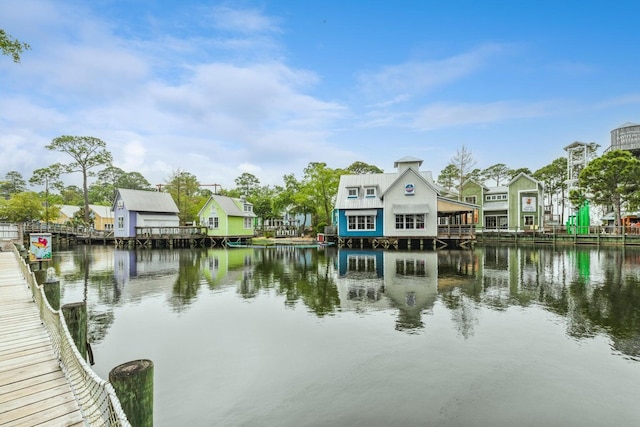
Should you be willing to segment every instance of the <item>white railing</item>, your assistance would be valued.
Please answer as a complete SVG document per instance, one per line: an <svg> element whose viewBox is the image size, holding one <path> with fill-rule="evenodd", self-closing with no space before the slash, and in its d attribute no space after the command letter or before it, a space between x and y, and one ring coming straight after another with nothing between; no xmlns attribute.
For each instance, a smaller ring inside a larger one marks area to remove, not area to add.
<svg viewBox="0 0 640 427"><path fill-rule="evenodd" d="M38 285L35 276L14 245L14 254L19 260L23 275L31 289L32 294L40 312L40 316L49 334L56 355L60 361L60 365L81 409L86 423L90 426L115 426L130 427L130 424L110 383L97 376L78 351L68 329L61 310L54 310L50 305L44 293L43 287Z"/></svg>

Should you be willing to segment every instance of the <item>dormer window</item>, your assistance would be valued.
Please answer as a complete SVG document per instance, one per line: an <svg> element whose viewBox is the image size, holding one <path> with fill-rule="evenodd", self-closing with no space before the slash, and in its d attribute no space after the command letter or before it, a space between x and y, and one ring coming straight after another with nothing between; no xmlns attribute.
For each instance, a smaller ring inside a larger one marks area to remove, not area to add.
<svg viewBox="0 0 640 427"><path fill-rule="evenodd" d="M358 198L358 189L357 187L347 188L348 192L348 198Z"/></svg>
<svg viewBox="0 0 640 427"><path fill-rule="evenodd" d="M244 212L252 212L252 205L250 204L245 203L244 206Z"/></svg>
<svg viewBox="0 0 640 427"><path fill-rule="evenodd" d="M376 188L374 187L366 187L365 190L365 197L367 198L371 198L376 197Z"/></svg>

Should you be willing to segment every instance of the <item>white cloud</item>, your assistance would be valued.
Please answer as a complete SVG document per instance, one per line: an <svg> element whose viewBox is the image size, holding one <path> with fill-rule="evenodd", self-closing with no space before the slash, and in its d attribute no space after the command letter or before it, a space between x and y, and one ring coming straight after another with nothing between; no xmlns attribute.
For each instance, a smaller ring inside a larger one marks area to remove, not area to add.
<svg viewBox="0 0 640 427"><path fill-rule="evenodd" d="M470 75L482 68L493 58L504 53L507 49L507 45L488 44L475 48L474 50L439 60L425 61L410 61L400 64L383 66L379 71L359 74L358 78L360 89L366 96L375 99L383 99L376 103L394 103L407 100Z"/></svg>
<svg viewBox="0 0 640 427"><path fill-rule="evenodd" d="M210 16L212 20L213 25L217 28L234 32L245 33L274 32L278 32L279 30L276 20L265 15L260 11L255 9L237 9L223 6L213 8Z"/></svg>
<svg viewBox="0 0 640 427"><path fill-rule="evenodd" d="M481 104L470 104L464 103L458 104L436 103L421 109L412 120L411 126L421 130L430 130L467 125L488 124L498 123L511 119L533 118L552 114L557 111L560 105L546 102L527 104L512 102L494 102Z"/></svg>

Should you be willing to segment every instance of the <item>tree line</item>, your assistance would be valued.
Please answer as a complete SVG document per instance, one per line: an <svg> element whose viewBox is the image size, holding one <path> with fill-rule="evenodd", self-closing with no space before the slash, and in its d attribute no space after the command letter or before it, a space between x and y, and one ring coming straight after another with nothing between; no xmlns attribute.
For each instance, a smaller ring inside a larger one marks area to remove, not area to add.
<svg viewBox="0 0 640 427"><path fill-rule="evenodd" d="M268 219L281 218L283 212L312 216L312 223L302 225L320 227L330 224L339 181L341 174L383 173L378 167L362 162L355 162L343 169L332 169L322 162L312 162L304 169L302 178L298 178L293 174L283 175L283 185L261 185L260 180L253 174L243 173L234 180L235 189L207 188L191 173L180 169L173 171L163 184L154 187L140 172L127 172L113 165L113 158L104 141L94 137L64 135L54 139L45 147L49 150L67 154L70 160L66 163L56 163L33 171L28 184L42 188L39 192L29 190L25 179L18 171L9 171L0 183L0 220L11 222L54 221L60 216L60 205L71 205L81 207L72 220L72 225L93 226L90 204L113 206L118 188L167 192L171 195L179 210L180 223L184 225L198 222L197 213L209 197L214 193L237 198L242 197L253 204L255 213L263 224ZM64 185L63 176L75 173L81 174L82 186ZM96 178L91 184L90 178Z"/></svg>
<svg viewBox="0 0 640 427"><path fill-rule="evenodd" d="M254 212L264 225L265 220L281 218L284 212L294 215L311 216L311 224L301 224L319 230L332 223L332 215L341 174L356 174L384 173L379 167L358 160L345 168L330 168L325 162L310 162L299 179L294 173L284 175L282 185L261 185L259 178L250 173L243 173L234 180L235 189L207 188L192 173L178 169L172 172L163 185L153 186L140 172L127 172L113 165L113 158L104 141L94 137L66 135L53 139L46 149L67 154L71 160L66 163L56 163L33 171L28 183L44 189L38 192L28 190L26 181L18 171L9 171L0 183L0 220L9 222L54 221L60 216L59 205L72 205L81 207L72 221L73 225L91 226L93 221L89 204L113 206L118 188L169 192L177 204L181 225L198 223L197 214L208 198L214 193L247 200L254 205ZM567 157L560 157L532 173L528 168L512 169L501 163L478 169L473 154L463 145L439 174L437 181L443 188L443 195L454 198L460 195L464 183L471 179L483 184L505 185L520 173L526 173L544 184L546 204L561 205L563 213L566 202L577 209L586 199L615 211L618 223L623 209L637 209L640 204L640 161L627 151L613 150L591 161L579 174L578 188L568 193L567 174ZM63 175L81 173L82 187L63 184ZM598 146L592 145L590 148L594 153Z"/></svg>

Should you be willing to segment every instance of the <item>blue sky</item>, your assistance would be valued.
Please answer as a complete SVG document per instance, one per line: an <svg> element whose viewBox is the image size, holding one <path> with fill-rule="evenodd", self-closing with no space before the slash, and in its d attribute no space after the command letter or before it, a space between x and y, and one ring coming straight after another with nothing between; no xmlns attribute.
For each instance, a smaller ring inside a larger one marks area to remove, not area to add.
<svg viewBox="0 0 640 427"><path fill-rule="evenodd" d="M463 145L472 153L479 169L501 162L512 168L528 167L533 171L565 155L563 148L574 141L597 142L602 150L610 145L610 131L627 122L640 122L640 33L637 29L640 1L373 1L206 1L98 0L88 1L2 0L0 28L32 47L17 65L7 56L0 57L0 176L17 169L28 180L33 170L68 158L43 149L55 136L82 135L100 137L114 154L114 164L128 172L140 172L153 184L163 183L178 169L192 173L203 183L234 187L234 179L245 171L254 174L264 184L281 184L283 174L294 173L299 179L309 162L324 162L339 169L359 160L392 172L394 160L407 156L419 157L436 178ZM77 184L80 177L68 177L67 184Z"/></svg>

